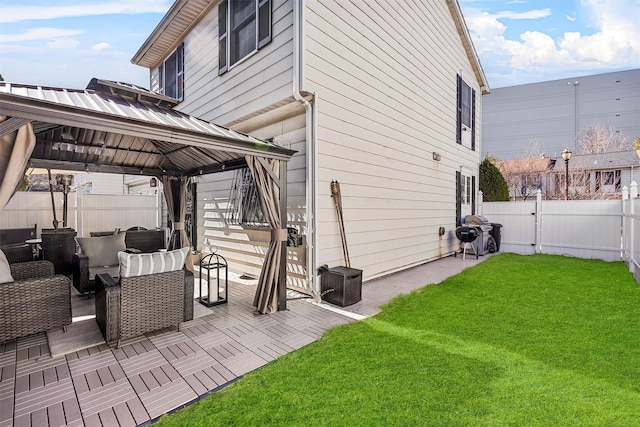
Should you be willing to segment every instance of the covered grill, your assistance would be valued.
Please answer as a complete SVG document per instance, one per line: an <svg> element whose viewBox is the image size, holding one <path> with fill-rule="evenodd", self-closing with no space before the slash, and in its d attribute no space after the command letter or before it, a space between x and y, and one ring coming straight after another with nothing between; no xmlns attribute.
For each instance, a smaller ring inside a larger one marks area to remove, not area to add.
<svg viewBox="0 0 640 427"><path fill-rule="evenodd" d="M474 245L477 255L483 255L489 252L495 252L496 243L491 234L493 227L486 217L479 215L467 215L462 226L475 228L478 232L478 237L471 243Z"/></svg>

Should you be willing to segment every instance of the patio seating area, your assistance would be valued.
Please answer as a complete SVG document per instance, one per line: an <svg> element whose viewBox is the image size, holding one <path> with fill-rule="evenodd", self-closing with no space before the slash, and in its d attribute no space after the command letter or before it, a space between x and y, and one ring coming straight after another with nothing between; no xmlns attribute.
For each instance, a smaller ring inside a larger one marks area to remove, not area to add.
<svg viewBox="0 0 640 427"><path fill-rule="evenodd" d="M342 308L324 304L316 305L308 299L290 298L287 310L255 317L253 303L256 286L230 282L229 287L229 303L209 309L195 302L194 319L181 324L180 330L170 327L126 341L117 349L103 343L62 355L52 354L46 332L39 333L0 344L0 427L11 426L83 425L132 426L148 423L165 413L181 407L234 381L243 375L283 355L318 340L329 328L378 313L378 307L399 294L409 292L428 283L437 283L482 260L447 258L366 283L363 287L363 300L351 306ZM76 324L84 323L93 326L94 319L86 315L91 313L94 299L75 293L72 297L74 321L65 335L73 334Z"/></svg>

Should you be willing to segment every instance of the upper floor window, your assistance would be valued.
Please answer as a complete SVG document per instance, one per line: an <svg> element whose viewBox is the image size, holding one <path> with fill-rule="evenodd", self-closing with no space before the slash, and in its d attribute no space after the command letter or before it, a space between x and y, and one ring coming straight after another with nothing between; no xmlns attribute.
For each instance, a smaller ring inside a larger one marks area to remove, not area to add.
<svg viewBox="0 0 640 427"><path fill-rule="evenodd" d="M184 95L184 43L181 43L176 49L157 69L158 87L158 92L167 96L174 98L178 100L182 100Z"/></svg>
<svg viewBox="0 0 640 427"><path fill-rule="evenodd" d="M224 73L235 64L271 41L271 0L222 0L218 6L219 44L219 75Z"/></svg>
<svg viewBox="0 0 640 427"><path fill-rule="evenodd" d="M457 75L457 110L456 131L457 143L465 146L475 151L475 91L464 81L460 75Z"/></svg>

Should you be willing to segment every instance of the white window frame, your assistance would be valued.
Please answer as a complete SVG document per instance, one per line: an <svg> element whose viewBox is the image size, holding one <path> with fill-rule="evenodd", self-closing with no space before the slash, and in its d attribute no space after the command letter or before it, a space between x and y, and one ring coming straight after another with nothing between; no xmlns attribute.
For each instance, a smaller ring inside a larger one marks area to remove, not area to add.
<svg viewBox="0 0 640 427"><path fill-rule="evenodd" d="M471 206L473 198L472 193L472 175L466 175L463 173L461 174L462 188L462 197L461 202L463 206Z"/></svg>

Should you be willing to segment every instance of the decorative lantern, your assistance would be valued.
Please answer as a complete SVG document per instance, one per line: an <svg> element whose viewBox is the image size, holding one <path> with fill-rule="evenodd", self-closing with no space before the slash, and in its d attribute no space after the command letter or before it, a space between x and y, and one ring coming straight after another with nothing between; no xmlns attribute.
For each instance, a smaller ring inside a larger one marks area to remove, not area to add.
<svg viewBox="0 0 640 427"><path fill-rule="evenodd" d="M208 307L227 303L228 295L228 272L227 263L224 257L216 253L212 253L202 257L200 261L199 288L199 302ZM207 295L203 296L203 284L207 289ZM206 274L206 278L202 276Z"/></svg>

